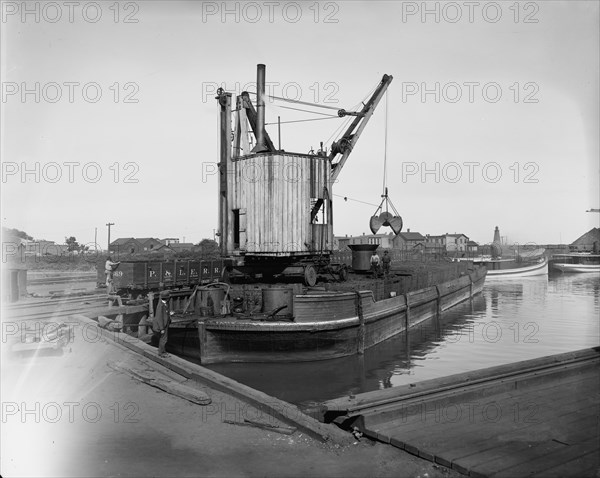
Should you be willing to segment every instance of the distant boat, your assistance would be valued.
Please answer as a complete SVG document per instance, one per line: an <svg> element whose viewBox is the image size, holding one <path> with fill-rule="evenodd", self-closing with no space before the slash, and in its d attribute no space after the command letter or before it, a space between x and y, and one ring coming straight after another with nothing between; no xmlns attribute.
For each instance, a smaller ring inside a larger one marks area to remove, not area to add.
<svg viewBox="0 0 600 478"><path fill-rule="evenodd" d="M508 257L502 258L502 255L507 255L511 253L508 247L501 244L501 238L498 226L495 227L493 242L490 247L491 255L468 258L454 259L457 260L469 260L478 265L484 265L487 269L487 276L488 280L501 279L516 279L524 277L544 275L548 275L548 259L544 256L545 248L514 250L514 257Z"/></svg>
<svg viewBox="0 0 600 478"><path fill-rule="evenodd" d="M478 262L473 263L485 265L488 271L487 275L488 279L497 279L517 278L542 275L548 275L548 258L542 257L533 262L529 262L512 259L500 259Z"/></svg>
<svg viewBox="0 0 600 478"><path fill-rule="evenodd" d="M463 258L457 260L472 260L474 264L483 265L487 268L487 280L500 279L508 279L542 275L548 275L548 260L544 257L540 257L532 261L526 261L521 258L494 259L490 256L482 256L469 259Z"/></svg>
<svg viewBox="0 0 600 478"><path fill-rule="evenodd" d="M585 273L600 273L600 254L580 253L572 253L570 254L557 254L552 257L560 262L553 262L553 268L562 272Z"/></svg>

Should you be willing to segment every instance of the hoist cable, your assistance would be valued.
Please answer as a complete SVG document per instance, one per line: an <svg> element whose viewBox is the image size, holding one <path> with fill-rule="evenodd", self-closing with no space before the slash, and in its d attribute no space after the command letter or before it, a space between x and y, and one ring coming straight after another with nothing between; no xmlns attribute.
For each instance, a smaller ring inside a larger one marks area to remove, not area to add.
<svg viewBox="0 0 600 478"><path fill-rule="evenodd" d="M375 204L352 198L349 198L349 197L337 194L333 194L333 196L339 197L344 199L346 201L352 201L357 202L371 206L377 206L377 204Z"/></svg>
<svg viewBox="0 0 600 478"><path fill-rule="evenodd" d="M305 122L316 121L334 119L339 119L339 117L337 116L328 116L330 117L320 118L305 119L299 120L293 120L277 122L265 123L265 126L270 125L283 124L294 123Z"/></svg>
<svg viewBox="0 0 600 478"><path fill-rule="evenodd" d="M284 106L278 105L280 106L275 106L277 107L287 109L304 112L307 113L311 114L320 115L331 117L338 117L340 116L336 116L325 113L316 112L303 109Z"/></svg>
<svg viewBox="0 0 600 478"><path fill-rule="evenodd" d="M386 90L385 97L385 108L384 131L384 157L383 180L383 184L382 193L387 196L387 159L388 137L388 93Z"/></svg>
<svg viewBox="0 0 600 478"><path fill-rule="evenodd" d="M282 101L310 106L333 110L337 111L341 109L340 107L336 107L324 105L317 103L302 101L289 98L285 98L272 95L264 95L269 98ZM256 92L247 92L255 96L256 96Z"/></svg>

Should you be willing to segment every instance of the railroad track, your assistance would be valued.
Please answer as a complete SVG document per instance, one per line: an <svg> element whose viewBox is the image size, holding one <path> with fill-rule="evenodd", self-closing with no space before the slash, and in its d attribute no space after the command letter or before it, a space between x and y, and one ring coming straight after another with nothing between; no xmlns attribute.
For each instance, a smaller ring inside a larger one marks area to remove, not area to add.
<svg viewBox="0 0 600 478"><path fill-rule="evenodd" d="M27 285L43 285L64 283L77 282L90 282L96 280L96 274L82 274L80 275L69 276L59 277L51 277L31 279L27 279Z"/></svg>
<svg viewBox="0 0 600 478"><path fill-rule="evenodd" d="M6 306L3 310L4 320L55 320L77 314L84 314L88 311L102 307L107 305L107 299L105 294L96 294L88 296L45 300L37 302L31 302Z"/></svg>
<svg viewBox="0 0 600 478"><path fill-rule="evenodd" d="M68 304L100 299L105 300L107 295L104 293L93 293L93 294L69 297L62 297L40 298L40 300L33 299L28 302L22 302L6 305L4 309L6 311L14 311L31 308L48 307L52 307L61 304Z"/></svg>

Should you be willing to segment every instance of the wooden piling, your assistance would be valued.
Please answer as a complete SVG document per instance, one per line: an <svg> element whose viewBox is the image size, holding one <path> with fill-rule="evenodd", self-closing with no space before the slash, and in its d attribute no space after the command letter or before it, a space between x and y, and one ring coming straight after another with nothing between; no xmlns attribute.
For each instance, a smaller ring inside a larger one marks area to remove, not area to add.
<svg viewBox="0 0 600 478"><path fill-rule="evenodd" d="M359 291L356 292L355 300L356 312L359 319L359 323L357 341L357 354L364 354L365 344L365 327L363 311L362 304L362 298Z"/></svg>
<svg viewBox="0 0 600 478"><path fill-rule="evenodd" d="M154 294L153 292L149 292L148 294L149 312L149 318L153 318L154 316L154 305L153 307Z"/></svg>
<svg viewBox="0 0 600 478"><path fill-rule="evenodd" d="M410 325L410 315L411 315L409 294L407 292L405 295L406 308L405 323L405 332L407 336L408 336Z"/></svg>

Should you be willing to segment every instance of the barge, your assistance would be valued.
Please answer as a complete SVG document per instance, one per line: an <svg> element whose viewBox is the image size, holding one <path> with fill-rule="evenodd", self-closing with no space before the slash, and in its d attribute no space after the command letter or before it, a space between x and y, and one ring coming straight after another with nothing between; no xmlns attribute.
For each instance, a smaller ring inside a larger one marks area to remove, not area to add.
<svg viewBox="0 0 600 478"><path fill-rule="evenodd" d="M365 244L353 251L351 268L337 257L333 231L333 187L365 127L393 79L392 75L384 75L372 94L359 111L337 110L337 119L346 118L348 126L336 140L326 146L319 138L311 139L321 146L316 152L296 153L277 147L266 130L265 113L265 64L257 67L256 93L243 92L236 96L219 88L216 96L219 119L219 244L222 267L206 269L197 263L149 264L135 266L119 280L132 294L151 291L195 285L192 289L163 293L156 313L168 313L172 321L169 327L167 350L179 355L195 357L203 364L226 362L291 362L323 360L357 354L420 323L481 292L488 271L471 263L445 265L441 274L428 273L427 281L406 286L402 281L402 271L393 271L387 255L385 274L372 267L370 257L380 245ZM369 221L372 232L387 226L398 235L404 223L390 201L384 179L383 200ZM154 307L154 299L150 298L150 314ZM324 107L302 102L303 106ZM256 94L256 102L251 101L250 94ZM368 272L377 277L368 280Z"/></svg>
<svg viewBox="0 0 600 478"><path fill-rule="evenodd" d="M260 313L227 311L223 304L230 296L234 304L247 287L238 288L222 283L198 287L194 301L194 313L174 313L169 332L168 350L179 355L192 357L204 364L231 362L294 362L323 360L363 353L368 348L412 328L454 306L473 297L482 291L487 271L485 267L471 266L462 276L436 285L401 294L396 293L398 283L388 279L380 279L379 301L374 290L345 291L305 289L294 293L299 288L277 285L253 289L264 297ZM220 310L227 313L216 314Z"/></svg>

